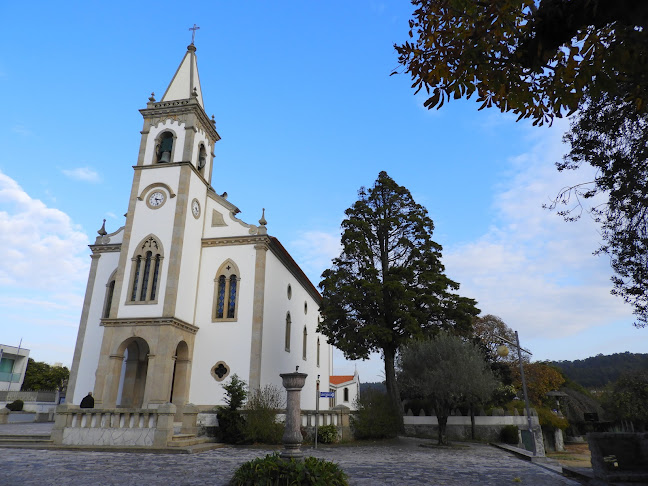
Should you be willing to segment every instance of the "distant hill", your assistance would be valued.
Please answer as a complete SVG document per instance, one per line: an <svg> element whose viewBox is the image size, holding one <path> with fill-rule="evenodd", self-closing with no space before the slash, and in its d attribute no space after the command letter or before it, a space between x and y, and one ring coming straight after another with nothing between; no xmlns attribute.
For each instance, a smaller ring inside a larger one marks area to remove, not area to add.
<svg viewBox="0 0 648 486"><path fill-rule="evenodd" d="M626 352L609 355L599 355L581 360L569 361L556 361L548 363L561 369L568 378L588 389L599 389L604 387L609 383L613 383L623 374L627 372L643 370L648 370L648 354L642 353L643 354Z"/></svg>
<svg viewBox="0 0 648 486"><path fill-rule="evenodd" d="M365 383L360 383L360 395L362 396L363 393L370 390L375 390L384 393L386 393L386 387L384 383L385 382L369 382Z"/></svg>

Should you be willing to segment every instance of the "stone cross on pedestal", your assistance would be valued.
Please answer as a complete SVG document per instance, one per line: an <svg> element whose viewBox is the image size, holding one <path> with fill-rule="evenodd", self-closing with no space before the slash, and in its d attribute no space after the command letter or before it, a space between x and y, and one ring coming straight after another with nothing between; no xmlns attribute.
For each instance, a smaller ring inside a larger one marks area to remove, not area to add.
<svg viewBox="0 0 648 486"><path fill-rule="evenodd" d="M295 372L291 373L280 374L283 381L283 385L287 392L286 416L285 421L285 430L282 439L284 445L284 449L279 456L283 459L302 459L303 453L300 449L303 440L300 428L301 424L300 393L305 383L305 380L308 375L304 373Z"/></svg>

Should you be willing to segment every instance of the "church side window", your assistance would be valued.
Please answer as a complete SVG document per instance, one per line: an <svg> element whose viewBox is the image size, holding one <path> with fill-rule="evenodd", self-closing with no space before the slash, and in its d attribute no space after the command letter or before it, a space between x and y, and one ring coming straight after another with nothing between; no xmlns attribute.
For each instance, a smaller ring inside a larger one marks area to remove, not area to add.
<svg viewBox="0 0 648 486"><path fill-rule="evenodd" d="M349 390L346 386L343 390L343 398L344 402L348 402L349 400Z"/></svg>
<svg viewBox="0 0 648 486"><path fill-rule="evenodd" d="M289 311L286 316L285 335L285 351L290 352L291 339L291 317Z"/></svg>
<svg viewBox="0 0 648 486"><path fill-rule="evenodd" d="M303 347L302 356L303 360L306 360L307 358L307 330L306 326L304 326L303 333Z"/></svg>
<svg viewBox="0 0 648 486"><path fill-rule="evenodd" d="M104 311L103 316L105 318L109 318L114 294L115 283L115 279L113 277L107 285L106 299L104 307Z"/></svg>
<svg viewBox="0 0 648 486"><path fill-rule="evenodd" d="M159 281L161 260L163 258L161 245L155 236L149 236L140 243L132 260L132 264L131 289L128 303L156 303L159 292Z"/></svg>
<svg viewBox="0 0 648 486"><path fill-rule="evenodd" d="M230 259L221 266L215 279L215 298L213 320L224 321L235 321L237 318L237 309L239 288L240 274L236 265Z"/></svg>

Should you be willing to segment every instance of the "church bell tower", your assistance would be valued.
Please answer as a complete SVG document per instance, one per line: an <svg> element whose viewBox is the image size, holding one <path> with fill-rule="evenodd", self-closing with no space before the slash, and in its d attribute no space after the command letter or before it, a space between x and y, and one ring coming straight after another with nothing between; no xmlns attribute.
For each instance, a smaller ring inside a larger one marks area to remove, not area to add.
<svg viewBox="0 0 648 486"><path fill-rule="evenodd" d="M112 408L118 401L124 406L153 408L169 401L182 408L188 396L194 340L198 328L194 321L202 238L208 193L213 191L211 184L215 143L221 138L216 130L214 118L209 118L205 112L196 58L196 48L192 42L160 101L152 94L145 108L140 110L144 120L137 163L134 167L134 175L117 269L115 273L113 295L108 312L101 321L104 331L94 390L97 407Z"/></svg>

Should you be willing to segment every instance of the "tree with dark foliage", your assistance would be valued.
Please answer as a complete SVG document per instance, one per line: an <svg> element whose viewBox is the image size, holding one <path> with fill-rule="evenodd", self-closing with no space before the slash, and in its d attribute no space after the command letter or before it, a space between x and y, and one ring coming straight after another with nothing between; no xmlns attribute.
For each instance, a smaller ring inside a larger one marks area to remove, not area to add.
<svg viewBox="0 0 648 486"><path fill-rule="evenodd" d="M415 9L409 33L412 40L396 46L399 62L410 75L417 92L424 88L430 96L424 103L429 108L440 107L451 99L469 98L476 93L480 108L495 106L503 112L510 111L537 124L551 123L554 118L580 111L565 138L572 150L558 166L559 170L575 169L589 162L597 171L595 180L561 190L553 206L568 204L558 212L569 220L577 219L579 214L570 203L604 193L610 197L604 205L588 208L601 225L603 242L598 251L610 256L613 269L613 291L634 307L638 328L648 325L648 137L646 129L648 102L648 2L632 0L501 0L477 1L452 0L414 0Z"/></svg>
<svg viewBox="0 0 648 486"><path fill-rule="evenodd" d="M331 344L342 350L348 359L367 359L371 352L382 352L385 366L385 381L388 395L396 410L403 411L395 376L395 359L400 346L410 339L434 334L442 329L465 334L470 332L472 317L479 313L475 301L455 294L460 285L446 277L441 260L441 246L432 240L433 224L424 207L416 203L407 189L399 185L383 171L371 188L360 188L358 201L346 211L346 218L342 223L342 254L333 261L333 266L322 274L320 286L323 298L321 308L323 319L318 330L327 336Z"/></svg>
<svg viewBox="0 0 648 486"><path fill-rule="evenodd" d="M622 93L641 110L648 100L648 3L634 0L502 0L477 1L455 0L412 0L416 8L409 24L411 41L395 47L399 56L399 62L411 76L416 90L426 89L431 95L424 104L429 108L439 107L452 98L471 97L475 92L482 108L496 105L502 112L511 111L538 124L549 122L566 112L572 113L580 107L586 94L597 97L602 93L617 95L619 82L631 88Z"/></svg>
<svg viewBox="0 0 648 486"><path fill-rule="evenodd" d="M588 163L596 169L594 180L563 189L550 207L559 208L559 214L569 221L577 220L584 210L589 211L601 225L603 242L596 253L609 255L615 274L612 278L613 286L612 293L620 296L634 307L637 328L648 325L648 112L636 110L633 102L602 93L598 98L589 100L587 105L577 115L564 139L572 147L562 162L557 164L559 170L575 170ZM602 193L607 194L607 203L584 207L587 201Z"/></svg>

